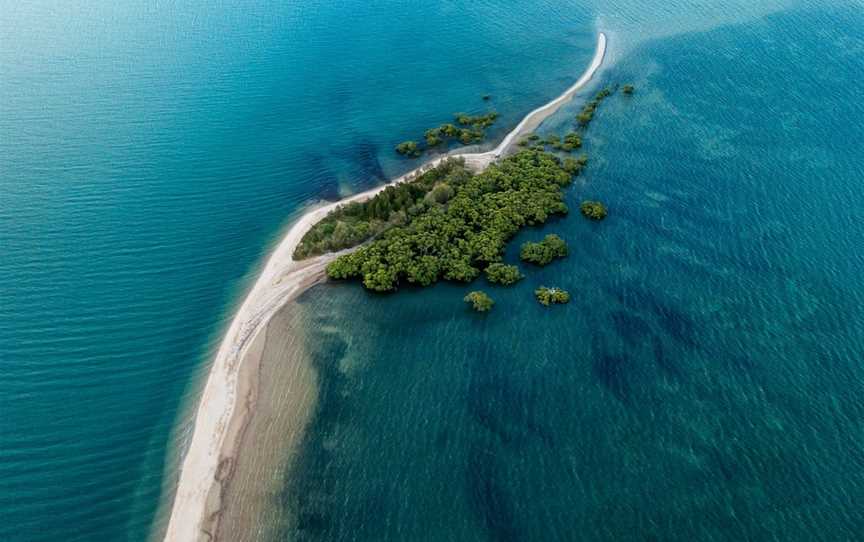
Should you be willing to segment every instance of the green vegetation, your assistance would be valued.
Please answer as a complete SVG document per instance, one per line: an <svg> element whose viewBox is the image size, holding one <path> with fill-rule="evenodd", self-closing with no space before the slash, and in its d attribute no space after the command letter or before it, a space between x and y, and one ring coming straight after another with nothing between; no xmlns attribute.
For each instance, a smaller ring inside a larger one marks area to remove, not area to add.
<svg viewBox="0 0 864 542"><path fill-rule="evenodd" d="M524 278L516 265L508 265L496 262L489 265L485 270L486 277L489 282L504 285L510 285Z"/></svg>
<svg viewBox="0 0 864 542"><path fill-rule="evenodd" d="M596 95L594 99L589 102L582 108L581 112L577 115L576 119L583 128L588 126L593 118L596 109L605 98L611 95L613 91L607 87L602 90Z"/></svg>
<svg viewBox="0 0 864 542"><path fill-rule="evenodd" d="M535 291L535 296L540 303L545 306L549 306L552 304L561 304L568 303L570 299L570 295L567 291L557 288L549 288L542 286Z"/></svg>
<svg viewBox="0 0 864 542"><path fill-rule="evenodd" d="M489 101L491 99L491 95L490 94L486 94L482 96L482 99L485 101Z"/></svg>
<svg viewBox="0 0 864 542"><path fill-rule="evenodd" d="M485 137L485 129L494 124L499 115L495 111L486 114L473 116L462 113L454 115L456 123L445 123L425 131L424 136L427 149L434 148L455 139L466 145L482 141ZM396 152L404 156L419 157L423 151L414 141L406 141L396 147Z"/></svg>
<svg viewBox="0 0 864 542"><path fill-rule="evenodd" d="M625 84L622 89L622 92L626 95L631 95L635 92L635 87L631 84Z"/></svg>
<svg viewBox="0 0 864 542"><path fill-rule="evenodd" d="M518 141L517 145L521 147L528 147L537 150L544 151L547 145L558 151L570 152L582 146L582 142L581 135L575 132L570 132L564 136L563 140L558 134L551 134L544 140L535 134L529 135Z"/></svg>
<svg viewBox="0 0 864 542"><path fill-rule="evenodd" d="M581 137L578 133L574 132L569 132L564 138L563 144L561 146L561 150L569 152L582 146L582 141Z"/></svg>
<svg viewBox="0 0 864 542"><path fill-rule="evenodd" d="M489 283L510 285L524 278L518 267L501 263L505 245L523 227L545 223L551 215L568 213L561 190L589 163L586 155L561 157L546 151L547 146L567 153L579 148L583 144L581 130L570 132L563 136L551 135L544 140L538 134L527 134L518 143L520 151L493 164L480 174L473 174L465 168L464 160L451 160L408 181L388 188L366 202L356 202L337 208L305 235L294 254L295 260L361 245L356 251L338 257L327 266L327 275L332 279L360 279L366 288L379 292L392 291L404 282L425 286L441 280L471 282L484 272ZM456 139L466 144L484 139L484 130L499 117L495 112L482 115L456 114L454 123L446 123L425 132L425 147L432 148ZM523 261L542 266L568 254L567 242L551 233L540 242L523 244L519 255ZM605 88L583 107L578 119L583 129L589 124L598 105L614 91ZM534 293L543 305L569 302L569 294L561 289L541 287ZM587 201L581 204L581 212L590 219L601 220L608 214L600 202ZM493 302L485 293L476 290L464 298L477 310L488 311ZM415 141L407 141L397 147L397 151L408 156L416 156L422 151Z"/></svg>
<svg viewBox="0 0 864 542"><path fill-rule="evenodd" d="M593 220L602 220L607 217L608 212L605 206L601 202L588 200L581 203L580 208L581 213L586 217Z"/></svg>
<svg viewBox="0 0 864 542"><path fill-rule="evenodd" d="M482 130L478 129L459 129L458 139L461 143L466 145L479 142L483 140L485 136L485 134Z"/></svg>
<svg viewBox="0 0 864 542"><path fill-rule="evenodd" d="M392 227L406 224L411 218L424 212L430 207L446 203L454 194L453 185L462 183L471 174L465 171L461 160L446 160L441 165L405 182L389 186L365 202L353 202L339 207L313 226L304 236L292 256L297 260L358 245Z"/></svg>
<svg viewBox="0 0 864 542"><path fill-rule="evenodd" d="M588 163L588 159L587 155L583 154L576 158L567 157L563 159L562 166L567 172L573 175L578 175L581 171Z"/></svg>
<svg viewBox="0 0 864 542"><path fill-rule="evenodd" d="M404 156L415 158L421 156L421 151L418 146L417 142L409 140L401 143L396 146L396 152Z"/></svg>
<svg viewBox="0 0 864 542"><path fill-rule="evenodd" d="M434 129L427 130L424 135L426 142L427 146L431 148L439 145L444 142L441 132L440 128L432 128Z"/></svg>
<svg viewBox="0 0 864 542"><path fill-rule="evenodd" d="M497 119L499 115L497 112L491 112L484 115L471 116L464 113L458 113L454 116L457 123L463 126L471 126L478 129L484 129L492 125Z"/></svg>
<svg viewBox="0 0 864 542"><path fill-rule="evenodd" d="M520 258L524 261L541 266L551 263L554 259L566 257L568 253L568 248L566 242L558 236L554 234L550 234L545 236L541 242L527 242L522 245L520 251Z"/></svg>
<svg viewBox="0 0 864 542"><path fill-rule="evenodd" d="M482 291L472 291L463 298L463 301L471 304L473 309L478 312L486 312L490 310L494 304L494 300Z"/></svg>
<svg viewBox="0 0 864 542"><path fill-rule="evenodd" d="M556 149L561 148L561 137L555 134L551 134L545 139L545 144L551 146Z"/></svg>
<svg viewBox="0 0 864 542"><path fill-rule="evenodd" d="M572 181L572 175L563 168L560 160L552 154L530 150L524 150L488 167L484 172L472 176L462 164L450 163L451 171L443 173L432 170L421 177L432 174L438 178L434 181L424 181L427 188L422 197L422 208L418 208L417 198L401 200L396 213L404 222L392 223L382 217L394 214L393 206L375 217L389 222L375 240L352 253L341 256L327 266L327 275L334 279L361 278L367 288L377 291L392 291L402 280L426 286L440 279L468 282L474 279L490 264L500 261L506 243L522 226L543 224L551 215L568 213L561 189ZM439 183L445 184L454 191L446 203L428 202L426 196ZM330 241L324 236L311 246L327 245ZM371 207L382 205L369 202L360 205L372 212ZM552 254L560 254L561 248L552 242ZM411 191L415 181L400 185Z"/></svg>

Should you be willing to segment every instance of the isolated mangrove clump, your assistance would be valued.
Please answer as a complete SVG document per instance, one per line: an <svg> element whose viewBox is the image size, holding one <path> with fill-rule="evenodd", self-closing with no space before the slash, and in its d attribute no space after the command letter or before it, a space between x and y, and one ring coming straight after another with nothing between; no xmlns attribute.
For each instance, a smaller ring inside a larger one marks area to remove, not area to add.
<svg viewBox="0 0 864 542"><path fill-rule="evenodd" d="M605 206L601 202L586 200L581 203L580 208L581 213L586 217L593 220L602 220L607 217L608 212Z"/></svg>
<svg viewBox="0 0 864 542"><path fill-rule="evenodd" d="M544 266L552 262L554 259L566 257L568 253L568 248L566 242L556 234L550 234L545 236L543 240L539 242L527 242L522 245L520 251L520 258L524 261L540 266Z"/></svg>
<svg viewBox="0 0 864 542"><path fill-rule="evenodd" d="M624 84L622 88L622 92L627 95L631 95L635 92L635 87L631 84Z"/></svg>
<svg viewBox="0 0 864 542"><path fill-rule="evenodd" d="M562 289L554 287L551 288L542 286L534 292L538 302L545 306L549 306L553 304L561 304L568 303L570 299L570 294L566 291Z"/></svg>
<svg viewBox="0 0 864 542"><path fill-rule="evenodd" d="M417 143L417 142L408 140L401 143L396 146L396 152L401 155L410 157L415 158L420 156L421 152Z"/></svg>
<svg viewBox="0 0 864 542"><path fill-rule="evenodd" d="M481 312L485 312L490 311L495 302L483 291L472 291L463 298L464 302L471 304L474 311Z"/></svg>
<svg viewBox="0 0 864 542"><path fill-rule="evenodd" d="M520 280L524 277L517 266L513 265L508 265L497 262L489 265L485 270L487 280L492 283L507 285L511 285Z"/></svg>

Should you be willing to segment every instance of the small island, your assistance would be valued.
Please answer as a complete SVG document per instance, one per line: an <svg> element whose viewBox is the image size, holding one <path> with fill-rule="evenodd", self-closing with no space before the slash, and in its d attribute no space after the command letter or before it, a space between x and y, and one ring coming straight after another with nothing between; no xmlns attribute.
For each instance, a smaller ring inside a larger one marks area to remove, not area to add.
<svg viewBox="0 0 864 542"><path fill-rule="evenodd" d="M635 87L631 84L627 84L623 85L622 90L623 94L627 95L631 95L635 92Z"/></svg>
<svg viewBox="0 0 864 542"><path fill-rule="evenodd" d="M483 291L472 291L463 298L463 301L470 304L475 311L480 312L488 312L494 304L494 300Z"/></svg>
<svg viewBox="0 0 864 542"><path fill-rule="evenodd" d="M535 296L538 302L545 306L549 306L553 304L564 304L569 302L570 298L570 294L566 291L557 287L550 288L542 286L535 291Z"/></svg>
<svg viewBox="0 0 864 542"><path fill-rule="evenodd" d="M601 202L597 201L586 200L581 203L580 210L583 215L589 219L597 221L605 219L608 214L606 207Z"/></svg>
<svg viewBox="0 0 864 542"><path fill-rule="evenodd" d="M540 266L547 265L557 258L562 258L568 256L568 248L566 243L560 236L553 234L547 234L541 242L527 242L522 245L520 251L520 258L524 261Z"/></svg>

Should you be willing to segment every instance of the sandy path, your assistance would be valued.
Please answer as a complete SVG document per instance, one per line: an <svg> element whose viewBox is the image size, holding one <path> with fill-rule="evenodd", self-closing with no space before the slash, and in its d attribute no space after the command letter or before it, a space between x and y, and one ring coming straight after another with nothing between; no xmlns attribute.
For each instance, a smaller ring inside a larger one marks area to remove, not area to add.
<svg viewBox="0 0 864 542"><path fill-rule="evenodd" d="M250 386L249 376L258 370L251 366L260 360L260 352L250 346L272 317L284 304L324 278L324 268L338 255L328 254L299 262L292 260L292 255L303 236L310 228L338 206L353 201L364 201L390 185L402 182L448 158L457 156L465 159L466 165L479 172L508 151L520 135L533 131L545 119L555 112L589 81L602 63L606 50L606 35L600 32L593 60L577 82L556 99L532 111L502 141L495 149L484 153L455 154L438 157L391 182L340 201L321 206L308 212L292 225L273 253L235 316L222 341L211 368L197 411L192 438L183 460L180 476L164 541L183 542L209 539L216 528L219 514L221 487L231 475L224 472L227 465L232 465L236 452L237 438L251 413L251 408L237 408L237 404L245 404Z"/></svg>

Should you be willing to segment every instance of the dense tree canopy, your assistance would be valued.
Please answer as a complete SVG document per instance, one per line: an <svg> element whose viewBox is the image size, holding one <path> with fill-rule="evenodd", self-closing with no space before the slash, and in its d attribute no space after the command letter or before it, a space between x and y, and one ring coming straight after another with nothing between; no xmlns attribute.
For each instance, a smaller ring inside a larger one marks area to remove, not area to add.
<svg viewBox="0 0 864 542"><path fill-rule="evenodd" d="M524 261L540 266L544 266L552 262L554 259L566 257L568 253L568 248L566 242L558 236L554 234L550 234L545 236L543 240L539 242L527 242L522 245L520 251L520 258Z"/></svg>
<svg viewBox="0 0 864 542"><path fill-rule="evenodd" d="M570 296L568 292L559 288L550 288L542 286L535 291L535 296L539 302L545 306L548 306L552 304L559 304L568 303L570 299Z"/></svg>
<svg viewBox="0 0 864 542"><path fill-rule="evenodd" d="M476 278L485 267L500 260L507 241L522 227L544 223L551 215L567 213L561 189L571 182L572 175L564 169L560 160L552 154L526 149L493 165L480 174L472 175L462 168L460 173L453 171L447 176L446 184L453 189L453 195L443 204L426 205L420 213L407 213L405 223L391 226L374 241L349 254L341 256L327 267L328 276L335 279L360 277L367 288L377 291L389 291L395 289L401 280L426 286L440 279L468 282Z"/></svg>
<svg viewBox="0 0 864 542"><path fill-rule="evenodd" d="M415 216L425 212L429 207L445 203L451 198L455 191L454 187L466 181L472 175L465 170L462 160L452 159L414 178L401 183L389 186L365 202L354 202L338 207L310 229L304 236L295 251L293 257L299 259L356 246L392 227L406 224Z"/></svg>
<svg viewBox="0 0 864 542"><path fill-rule="evenodd" d="M472 291L463 298L464 302L471 304L473 309L478 312L486 312L490 310L494 304L494 300L483 291Z"/></svg>

